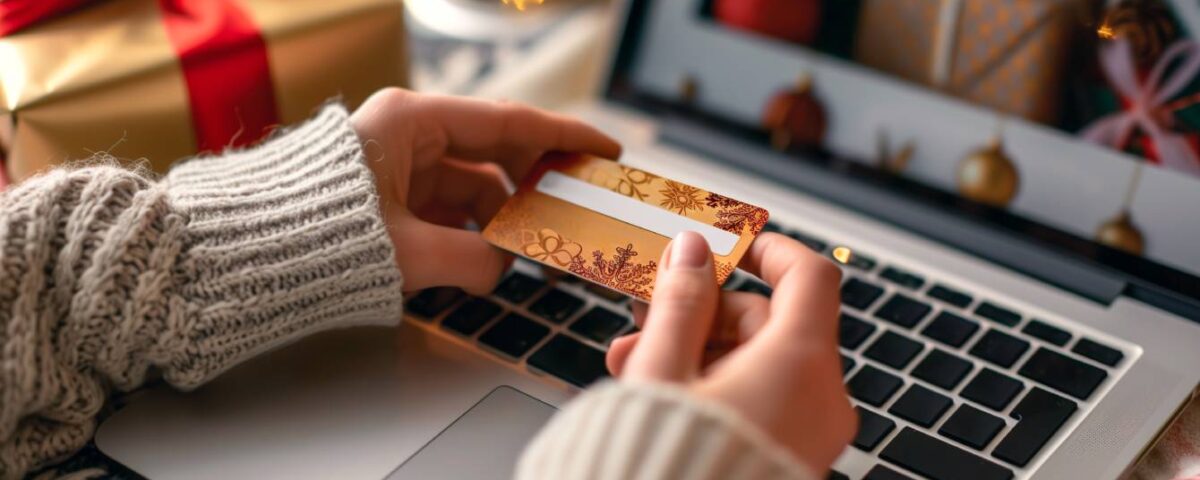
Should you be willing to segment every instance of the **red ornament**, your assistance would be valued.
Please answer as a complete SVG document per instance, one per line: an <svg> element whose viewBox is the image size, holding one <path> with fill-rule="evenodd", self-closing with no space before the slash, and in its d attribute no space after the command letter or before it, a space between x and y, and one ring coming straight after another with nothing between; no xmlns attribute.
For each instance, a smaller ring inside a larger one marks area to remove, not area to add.
<svg viewBox="0 0 1200 480"><path fill-rule="evenodd" d="M715 0L714 5L714 13L716 18L725 25L803 44L811 44L816 38L820 17L820 0Z"/></svg>
<svg viewBox="0 0 1200 480"><path fill-rule="evenodd" d="M811 83L807 76L802 76L794 87L780 92L771 97L764 110L762 126L771 133L772 146L778 150L785 150L794 145L805 146L817 146L821 144L827 127L827 122L825 109L812 92Z"/></svg>

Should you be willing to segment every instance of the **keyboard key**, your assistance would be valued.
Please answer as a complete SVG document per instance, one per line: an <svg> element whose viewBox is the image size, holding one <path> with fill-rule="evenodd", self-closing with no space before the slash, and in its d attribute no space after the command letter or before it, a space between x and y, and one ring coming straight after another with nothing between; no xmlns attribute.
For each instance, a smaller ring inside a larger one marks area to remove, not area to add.
<svg viewBox="0 0 1200 480"><path fill-rule="evenodd" d="M975 314L987 319L991 320L1006 326L1012 327L1019 323L1021 319L1021 315L1013 311L989 302L984 301L975 310Z"/></svg>
<svg viewBox="0 0 1200 480"><path fill-rule="evenodd" d="M570 330L598 343L607 344L618 333L630 323L628 317L613 312L603 307L594 307L570 325Z"/></svg>
<svg viewBox="0 0 1200 480"><path fill-rule="evenodd" d="M965 293L941 284L935 284L927 293L928 296L945 302L951 305L961 308L966 308L973 300L971 296Z"/></svg>
<svg viewBox="0 0 1200 480"><path fill-rule="evenodd" d="M977 323L947 311L942 311L925 327L921 334L926 337L953 347L960 347L980 328Z"/></svg>
<svg viewBox="0 0 1200 480"><path fill-rule="evenodd" d="M827 475L827 480L851 480L848 476L842 473L835 470L831 470Z"/></svg>
<svg viewBox="0 0 1200 480"><path fill-rule="evenodd" d="M495 295L514 304L521 304L528 300L543 287L547 284L545 281L523 273L514 271L499 284L493 293Z"/></svg>
<svg viewBox="0 0 1200 480"><path fill-rule="evenodd" d="M563 380L568 383L581 388L585 387L608 374L605 362L605 353L562 334L557 334L529 358L528 365Z"/></svg>
<svg viewBox="0 0 1200 480"><path fill-rule="evenodd" d="M852 443L857 448L869 452L875 449L878 445L895 427L895 421L875 413L862 407L855 407L859 417L859 429Z"/></svg>
<svg viewBox="0 0 1200 480"><path fill-rule="evenodd" d="M939 349L934 348L912 371L912 376L947 390L953 390L972 368L971 362Z"/></svg>
<svg viewBox="0 0 1200 480"><path fill-rule="evenodd" d="M890 298L875 312L875 316L894 324L907 328L912 328L924 318L932 309L929 305L902 294L897 293Z"/></svg>
<svg viewBox="0 0 1200 480"><path fill-rule="evenodd" d="M868 272L872 270L876 267L877 263L873 258L862 254L856 250L852 250L850 257L845 264L851 267Z"/></svg>
<svg viewBox="0 0 1200 480"><path fill-rule="evenodd" d="M488 299L477 297L472 297L448 315L442 322L442 327L466 336L471 336L481 328L489 321L498 315L504 310L498 304Z"/></svg>
<svg viewBox="0 0 1200 480"><path fill-rule="evenodd" d="M1022 330L1023 333L1058 346L1064 346L1069 342L1072 337L1070 333L1036 319L1032 319Z"/></svg>
<svg viewBox="0 0 1200 480"><path fill-rule="evenodd" d="M913 340L890 331L886 331L863 353L867 357L902 371L923 348L922 344Z"/></svg>
<svg viewBox="0 0 1200 480"><path fill-rule="evenodd" d="M960 395L964 398L974 401L994 410L1001 411L1006 408L1013 398L1023 390L1023 384L1017 380L988 368L983 368L964 388Z"/></svg>
<svg viewBox="0 0 1200 480"><path fill-rule="evenodd" d="M736 287L735 290L737 291L760 294L769 297L772 295L773 291L768 285L756 279L748 278Z"/></svg>
<svg viewBox="0 0 1200 480"><path fill-rule="evenodd" d="M514 312L510 313L481 335L479 339L480 343L492 348L501 353L514 358L519 358L529 351L534 345L549 333L549 328L533 321L524 316Z"/></svg>
<svg viewBox="0 0 1200 480"><path fill-rule="evenodd" d="M899 397L889 410L889 412L899 417L910 421L922 427L930 427L938 420L953 403L951 399L918 384L912 384L907 391Z"/></svg>
<svg viewBox="0 0 1200 480"><path fill-rule="evenodd" d="M863 478L863 480L912 480L912 477L899 473L884 465L880 464L874 466Z"/></svg>
<svg viewBox="0 0 1200 480"><path fill-rule="evenodd" d="M768 232L781 233L784 229L776 223L772 222L768 222L763 226L762 232Z"/></svg>
<svg viewBox="0 0 1200 480"><path fill-rule="evenodd" d="M919 289L923 286L925 281L922 277L889 265L880 274L881 277L903 287L915 290Z"/></svg>
<svg viewBox="0 0 1200 480"><path fill-rule="evenodd" d="M1034 386L1014 409L1011 416L1018 421L1011 431L1000 441L993 452L993 456L1011 464L1022 467L1027 464L1074 413L1077 408L1074 402Z"/></svg>
<svg viewBox="0 0 1200 480"><path fill-rule="evenodd" d="M431 319L437 316L464 297L465 293L461 289L450 287L427 288L416 295L407 302L406 311L424 319Z"/></svg>
<svg viewBox="0 0 1200 480"><path fill-rule="evenodd" d="M940 434L977 450L983 449L1003 428L1005 424L1002 419L966 404L962 404L942 426L939 430Z"/></svg>
<svg viewBox="0 0 1200 480"><path fill-rule="evenodd" d="M986 332L975 344L970 350L970 354L1005 368L1011 367L1029 347L1029 342L1004 333L998 330L993 329Z"/></svg>
<svg viewBox="0 0 1200 480"><path fill-rule="evenodd" d="M875 301L883 294L884 290L877 286L855 278L852 278L844 283L841 289L841 300L843 304L852 307L861 311L866 311L874 301Z"/></svg>
<svg viewBox="0 0 1200 480"><path fill-rule="evenodd" d="M1011 470L938 439L906 426L884 449L879 456L883 459L922 475L938 480L958 480L962 479L983 480L1008 480L1014 477Z"/></svg>
<svg viewBox="0 0 1200 480"><path fill-rule="evenodd" d="M872 324L859 319L853 316L844 313L840 315L839 324L839 342L842 347L851 350L855 350L875 331L876 327Z"/></svg>
<svg viewBox="0 0 1200 480"><path fill-rule="evenodd" d="M1094 341L1088 338L1081 338L1072 349L1072 351L1083 356L1091 359L1110 367L1115 366L1123 359L1123 355L1120 351Z"/></svg>
<svg viewBox="0 0 1200 480"><path fill-rule="evenodd" d="M583 287L588 292L610 302L618 304L622 303L628 300L630 298L625 294L590 282Z"/></svg>
<svg viewBox="0 0 1200 480"><path fill-rule="evenodd" d="M827 247L826 242L805 233L793 230L785 233L790 237L798 241L814 251L820 253L824 251Z"/></svg>
<svg viewBox="0 0 1200 480"><path fill-rule="evenodd" d="M1019 374L1081 400L1087 400L1098 386L1108 376L1105 371L1096 367L1044 348L1039 348L1019 370Z"/></svg>
<svg viewBox="0 0 1200 480"><path fill-rule="evenodd" d="M584 305L584 301L576 296L559 289L551 289L534 302L529 308L530 313L555 324L561 324Z"/></svg>
<svg viewBox="0 0 1200 480"><path fill-rule="evenodd" d="M853 359L843 354L844 355L840 355L842 364L843 376L849 371L853 369L856 363Z"/></svg>
<svg viewBox="0 0 1200 480"><path fill-rule="evenodd" d="M898 389L903 385L903 381L898 377L869 365L865 365L847 383L847 388L852 396L868 404L875 406L880 406L893 396Z"/></svg>

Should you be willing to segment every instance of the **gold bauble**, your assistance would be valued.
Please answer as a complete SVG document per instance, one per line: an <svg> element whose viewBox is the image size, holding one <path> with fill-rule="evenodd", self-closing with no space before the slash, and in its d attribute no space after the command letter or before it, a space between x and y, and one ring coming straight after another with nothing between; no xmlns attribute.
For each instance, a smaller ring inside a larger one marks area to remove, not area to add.
<svg viewBox="0 0 1200 480"><path fill-rule="evenodd" d="M1142 255L1144 248L1144 238L1140 231L1133 222L1128 211L1124 211L1100 225L1096 233L1096 242L1137 255Z"/></svg>
<svg viewBox="0 0 1200 480"><path fill-rule="evenodd" d="M1015 165L1004 153L1000 143L997 139L986 147L970 154L959 163L957 173L958 188L961 195L972 200L997 207L1005 207L1016 194L1019 184L1019 177Z"/></svg>

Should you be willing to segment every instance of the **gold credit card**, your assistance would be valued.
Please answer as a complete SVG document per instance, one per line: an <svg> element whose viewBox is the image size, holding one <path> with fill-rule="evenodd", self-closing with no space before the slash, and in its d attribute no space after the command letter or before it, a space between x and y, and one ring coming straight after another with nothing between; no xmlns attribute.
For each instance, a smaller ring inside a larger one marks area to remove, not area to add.
<svg viewBox="0 0 1200 480"><path fill-rule="evenodd" d="M765 209L609 160L581 154L551 153L541 159L507 202L483 231L484 238L494 245L535 261L644 300L650 299L661 255L671 239L683 231L694 231L705 237L713 252L718 284L726 280L768 220L769 214Z"/></svg>

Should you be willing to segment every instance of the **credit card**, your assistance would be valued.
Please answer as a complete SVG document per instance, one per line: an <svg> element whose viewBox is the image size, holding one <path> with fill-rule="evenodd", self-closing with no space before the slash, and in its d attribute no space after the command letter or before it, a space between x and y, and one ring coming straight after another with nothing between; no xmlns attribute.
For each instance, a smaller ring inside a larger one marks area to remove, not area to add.
<svg viewBox="0 0 1200 480"><path fill-rule="evenodd" d="M724 283L767 222L769 214L765 209L609 160L587 155L555 152L543 157L483 231L484 238L494 245L534 261L643 300L651 298L659 260L670 240L683 231L695 231L706 239L713 253L717 284Z"/></svg>

